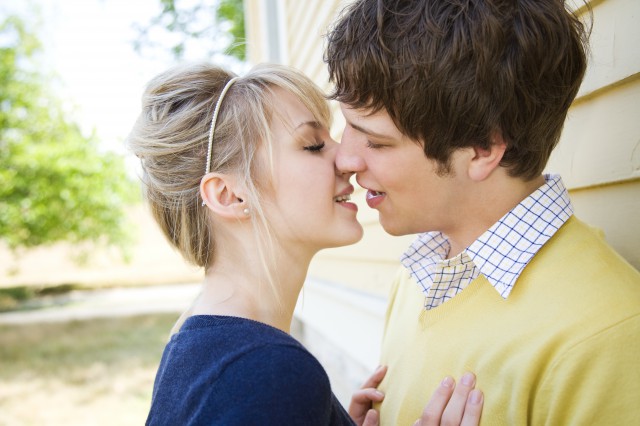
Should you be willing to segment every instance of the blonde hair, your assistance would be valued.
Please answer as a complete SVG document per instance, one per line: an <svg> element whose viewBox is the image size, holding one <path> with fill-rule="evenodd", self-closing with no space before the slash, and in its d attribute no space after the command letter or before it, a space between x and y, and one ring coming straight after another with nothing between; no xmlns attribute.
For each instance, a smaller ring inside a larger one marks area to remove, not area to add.
<svg viewBox="0 0 640 426"><path fill-rule="evenodd" d="M215 262L216 242L213 230L213 221L207 208L202 206L199 186L206 167L209 129L215 104L224 86L235 75L217 66L205 63L169 69L149 81L142 98L142 110L128 138L128 147L141 159L143 192L155 219L170 242L189 262L207 269ZM330 114L326 99L321 91L312 81L296 70L277 65L264 64L256 67L233 83L224 97L220 107L212 146L211 171L238 175L245 181L248 195L246 200L251 209L256 242L270 285L274 285L269 269L273 236L261 207L261 196L271 183L264 169L271 169L258 160L257 150L262 144L271 153L270 127L275 115L279 115L274 106L276 99L272 90L279 87L294 95L313 115L318 122L329 127Z"/></svg>

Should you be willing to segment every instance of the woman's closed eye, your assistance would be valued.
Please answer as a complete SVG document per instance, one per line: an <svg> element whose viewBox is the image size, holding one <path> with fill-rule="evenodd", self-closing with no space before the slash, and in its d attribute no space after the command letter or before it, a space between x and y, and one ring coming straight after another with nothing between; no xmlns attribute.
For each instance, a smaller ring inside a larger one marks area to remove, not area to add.
<svg viewBox="0 0 640 426"><path fill-rule="evenodd" d="M325 147L325 142L323 141L318 141L314 143L306 146L303 149L314 153L319 152Z"/></svg>

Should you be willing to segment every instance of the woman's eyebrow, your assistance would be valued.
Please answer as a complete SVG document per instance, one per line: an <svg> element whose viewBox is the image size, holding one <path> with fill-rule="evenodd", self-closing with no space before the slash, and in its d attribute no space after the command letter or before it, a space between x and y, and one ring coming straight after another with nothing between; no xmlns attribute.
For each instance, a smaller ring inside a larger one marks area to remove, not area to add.
<svg viewBox="0 0 640 426"><path fill-rule="evenodd" d="M299 124L298 124L294 130L295 131L296 131L305 126L309 126L313 128L314 129L318 129L322 127L321 123L318 123L320 122L313 120L309 120L311 121L306 121Z"/></svg>

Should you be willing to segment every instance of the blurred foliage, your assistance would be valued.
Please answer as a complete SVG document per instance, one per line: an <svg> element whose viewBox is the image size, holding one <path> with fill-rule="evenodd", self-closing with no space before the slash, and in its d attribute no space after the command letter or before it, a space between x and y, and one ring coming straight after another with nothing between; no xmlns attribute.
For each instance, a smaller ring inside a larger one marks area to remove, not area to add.
<svg viewBox="0 0 640 426"><path fill-rule="evenodd" d="M74 284L69 283L50 286L41 286L25 285L9 287L0 287L0 313L15 310L19 310L40 309L46 307L64 304L64 301L53 300L57 297L67 295L76 290L85 290L89 288L80 284Z"/></svg>
<svg viewBox="0 0 640 426"><path fill-rule="evenodd" d="M151 19L148 24L136 26L140 36L134 43L135 50L142 54L144 50L154 49L169 50L174 59L178 60L183 58L188 52L191 42L196 41L199 46L205 46L206 56L210 57L220 53L234 57L242 61L246 60L245 26L243 0L199 0L195 1L167 0L159 0L162 8L159 15Z"/></svg>
<svg viewBox="0 0 640 426"><path fill-rule="evenodd" d="M74 243L85 242L117 245L123 250L128 239L124 224L125 206L135 198L135 186L127 178L123 157L115 153L101 151L95 136L85 137L77 124L69 120L61 102L52 92L51 77L42 73L37 60L41 47L39 41L19 17L9 16L0 23L0 240L13 250L63 241Z"/></svg>

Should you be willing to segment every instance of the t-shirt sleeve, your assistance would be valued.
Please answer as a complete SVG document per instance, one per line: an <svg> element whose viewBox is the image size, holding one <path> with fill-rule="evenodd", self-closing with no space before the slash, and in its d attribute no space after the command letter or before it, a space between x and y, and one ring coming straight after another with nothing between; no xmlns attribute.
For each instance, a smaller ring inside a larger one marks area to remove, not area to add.
<svg viewBox="0 0 640 426"><path fill-rule="evenodd" d="M329 380L324 370L316 359L303 349L291 346L282 345L254 349L229 363L207 395L203 395L200 406L193 412L192 424L257 425L332 425L332 407L333 399Z"/></svg>

